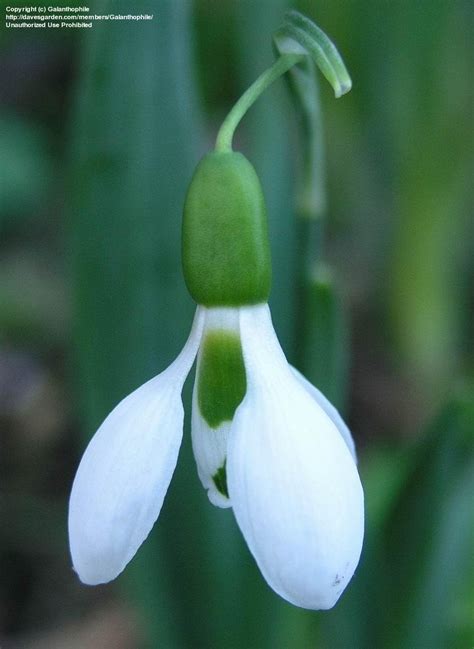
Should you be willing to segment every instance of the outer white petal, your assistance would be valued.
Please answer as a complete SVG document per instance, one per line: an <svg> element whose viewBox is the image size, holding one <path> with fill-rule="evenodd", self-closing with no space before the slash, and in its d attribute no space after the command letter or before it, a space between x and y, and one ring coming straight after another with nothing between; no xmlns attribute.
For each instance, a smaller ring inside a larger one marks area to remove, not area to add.
<svg viewBox="0 0 474 649"><path fill-rule="evenodd" d="M357 462L357 458L354 441L348 428L337 410L325 396L323 393L314 386L295 368L291 367L294 374L305 389L325 412L330 418L340 433L352 455L355 462Z"/></svg>
<svg viewBox="0 0 474 649"><path fill-rule="evenodd" d="M247 376L247 393L235 416L228 443L227 474L229 492L238 524L267 582L278 594L295 605L310 609L328 609L335 604L354 572L360 556L364 530L363 493L355 463L337 428L323 410L294 377L276 338L267 305L241 309L241 336Z"/></svg>
<svg viewBox="0 0 474 649"><path fill-rule="evenodd" d="M74 569L84 583L93 585L113 580L125 567L149 533L160 512L176 463L182 437L183 409L180 393L185 379L194 361L202 332L203 318L202 310L198 308L189 339L177 359L163 372L140 387L120 402L104 421L90 442L83 456L73 483L69 506L69 528L70 546Z"/></svg>
<svg viewBox="0 0 474 649"><path fill-rule="evenodd" d="M193 450L196 461L199 476L211 502L215 505L226 509L231 506L230 500L217 489L212 477L225 465L227 452L227 441L231 425L230 421L223 422L215 429L211 428L201 415L198 404L198 388L196 380L193 391L192 414L192 424L191 429ZM205 320L203 334L203 340L207 332L214 330L225 330L239 335L239 312L237 308L214 308L205 310ZM199 374L201 352L198 352L196 378Z"/></svg>

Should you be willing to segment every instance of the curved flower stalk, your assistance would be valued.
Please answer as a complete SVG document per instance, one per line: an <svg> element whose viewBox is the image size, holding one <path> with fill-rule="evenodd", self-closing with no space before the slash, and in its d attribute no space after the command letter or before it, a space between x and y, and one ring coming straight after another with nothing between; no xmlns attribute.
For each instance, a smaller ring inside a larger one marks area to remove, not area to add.
<svg viewBox="0 0 474 649"><path fill-rule="evenodd" d="M184 278L189 291L198 305L190 336L178 358L164 371L124 398L106 418L85 450L73 484L69 512L70 547L74 569L85 584L105 583L117 577L136 553L157 520L176 464L183 431L182 386L197 356L192 413L192 442L199 475L213 505L233 508L236 521L267 583L281 596L293 604L310 609L325 609L333 607L354 573L360 556L364 529L364 507L352 436L334 407L303 376L288 364L274 331L267 303L270 289L271 271L265 202L257 174L245 156L228 149L227 145L205 156L195 171L185 200L182 247Z"/></svg>

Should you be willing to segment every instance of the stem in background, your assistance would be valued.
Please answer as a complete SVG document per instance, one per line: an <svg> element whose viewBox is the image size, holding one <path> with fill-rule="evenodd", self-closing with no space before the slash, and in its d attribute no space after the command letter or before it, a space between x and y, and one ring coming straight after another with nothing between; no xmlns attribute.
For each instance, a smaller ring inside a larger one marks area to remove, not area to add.
<svg viewBox="0 0 474 649"><path fill-rule="evenodd" d="M225 152L232 151L232 140L235 131L242 118L259 97L272 83L286 72L293 66L304 58L304 55L292 54L284 54L279 57L271 67L264 71L244 93L233 107L225 119L217 135L215 147L216 151Z"/></svg>
<svg viewBox="0 0 474 649"><path fill-rule="evenodd" d="M344 408L347 385L348 347L347 324L342 303L330 269L322 262L324 242L326 207L325 184L325 161L322 117L318 85L312 63L291 70L289 78L300 114L303 154L297 191L296 210L298 234L298 248L295 295L297 319L294 352L296 363L310 381L317 385L337 408Z"/></svg>

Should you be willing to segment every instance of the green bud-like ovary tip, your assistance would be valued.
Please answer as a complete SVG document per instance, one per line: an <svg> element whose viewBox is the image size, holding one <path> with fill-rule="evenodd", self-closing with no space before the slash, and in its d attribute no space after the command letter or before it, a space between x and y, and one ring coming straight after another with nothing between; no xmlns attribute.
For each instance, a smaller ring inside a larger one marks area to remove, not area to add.
<svg viewBox="0 0 474 649"><path fill-rule="evenodd" d="M266 211L262 189L257 175L252 165L242 154L235 152L211 152L205 156L197 166L187 194L184 209L182 241L183 266L185 281L190 293L197 303L207 306L236 306L266 302L270 293L271 270Z"/></svg>
<svg viewBox="0 0 474 649"><path fill-rule="evenodd" d="M201 347L197 383L198 404L200 413L210 427L215 429L222 423L226 421L232 421L236 409L246 394L246 376L240 341L238 335L221 330L207 332Z"/></svg>

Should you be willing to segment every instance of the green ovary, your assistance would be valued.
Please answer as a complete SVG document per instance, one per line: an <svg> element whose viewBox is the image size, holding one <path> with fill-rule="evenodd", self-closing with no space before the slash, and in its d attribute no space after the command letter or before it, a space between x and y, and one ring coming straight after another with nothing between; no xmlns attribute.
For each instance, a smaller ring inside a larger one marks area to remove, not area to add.
<svg viewBox="0 0 474 649"><path fill-rule="evenodd" d="M266 211L262 189L255 169L242 154L234 152L225 153L213 152L206 155L197 167L187 193L184 210L182 237L183 269L186 284L191 295L197 303L206 306L237 306L267 302L271 280L270 248L268 239Z"/></svg>
<svg viewBox="0 0 474 649"><path fill-rule="evenodd" d="M202 344L200 361L197 380L198 392L198 402L200 413L210 427L215 429L222 423L226 421L232 421L235 411L246 394L246 376L239 335L221 330L216 330L207 333Z"/></svg>

